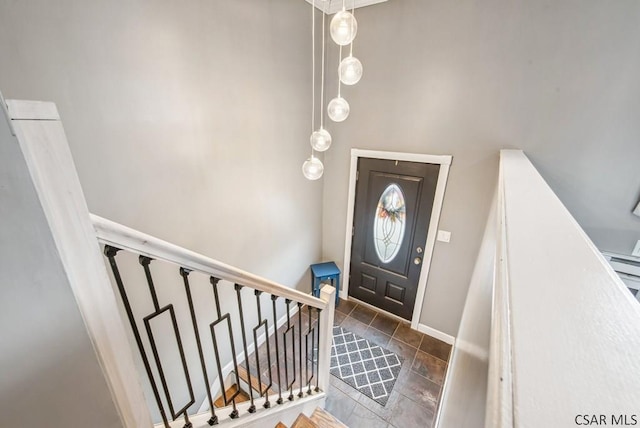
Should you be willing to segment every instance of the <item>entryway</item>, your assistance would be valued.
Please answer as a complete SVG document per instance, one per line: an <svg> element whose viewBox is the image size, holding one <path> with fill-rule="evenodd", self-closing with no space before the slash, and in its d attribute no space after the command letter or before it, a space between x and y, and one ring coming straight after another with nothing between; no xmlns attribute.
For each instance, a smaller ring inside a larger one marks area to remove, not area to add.
<svg viewBox="0 0 640 428"><path fill-rule="evenodd" d="M435 428L435 419L441 400L443 386L447 373L451 350L451 345L411 329L408 325L371 310L352 301L342 301L340 306L336 308L334 324L394 353L402 358L402 367L387 403L382 405L348 385L336 377L331 375L331 384L326 403L326 410L350 427L362 426L399 428L414 427Z"/></svg>
<svg viewBox="0 0 640 428"><path fill-rule="evenodd" d="M344 268L345 272L343 298L346 293L350 298L411 322L413 328L417 327L423 303L428 275L450 163L452 156L440 156L359 150L353 149L351 161L351 173Z"/></svg>

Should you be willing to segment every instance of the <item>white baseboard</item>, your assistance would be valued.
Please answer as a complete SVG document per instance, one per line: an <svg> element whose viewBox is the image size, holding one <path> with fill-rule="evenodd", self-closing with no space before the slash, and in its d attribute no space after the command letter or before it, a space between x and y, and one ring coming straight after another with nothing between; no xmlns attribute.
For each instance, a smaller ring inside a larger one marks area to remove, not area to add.
<svg viewBox="0 0 640 428"><path fill-rule="evenodd" d="M449 364L445 374L442 390L441 397L439 401L433 425L434 428L439 428L442 413L443 409L446 404L446 400L450 386L449 380L451 375L450 367L457 357L458 348L456 339L452 345L451 356L449 360Z"/></svg>
<svg viewBox="0 0 640 428"><path fill-rule="evenodd" d="M422 333L430 336L440 340L448 344L453 345L455 341L455 337L447 334L435 329L423 324L418 324L417 330Z"/></svg>

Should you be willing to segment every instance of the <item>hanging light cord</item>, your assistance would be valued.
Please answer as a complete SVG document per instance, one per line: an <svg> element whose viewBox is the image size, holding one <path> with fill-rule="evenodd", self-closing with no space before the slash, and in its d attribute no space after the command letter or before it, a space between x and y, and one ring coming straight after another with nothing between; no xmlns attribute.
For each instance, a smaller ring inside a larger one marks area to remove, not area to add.
<svg viewBox="0 0 640 428"><path fill-rule="evenodd" d="M341 97L341 80L339 75L338 78L338 97ZM339 58L338 65L340 65L342 61L342 45L340 45L339 52ZM344 12L346 9L346 0L343 0L342 3L343 8L342 9Z"/></svg>
<svg viewBox="0 0 640 428"><path fill-rule="evenodd" d="M342 96L341 95L341 80L339 75L338 77L338 97ZM341 64L342 60L342 46L340 46L339 51L339 59L338 64Z"/></svg>
<svg viewBox="0 0 640 428"><path fill-rule="evenodd" d="M312 118L311 123L312 127L311 131L314 132L315 130L315 74L316 70L315 63L315 0L313 0L312 9L312 16L311 14L312 20Z"/></svg>
<svg viewBox="0 0 640 428"><path fill-rule="evenodd" d="M322 65L321 82L321 95L320 93L321 101L321 108L320 127L323 128L324 120L324 96L325 74L325 48L326 44L325 33L325 21L326 15L325 8L323 8L322 23L322 62L321 67Z"/></svg>
<svg viewBox="0 0 640 428"><path fill-rule="evenodd" d="M352 8L351 13L354 18L355 18L355 0L352 0ZM353 46L355 38L351 41L350 48L350 56L353 56Z"/></svg>

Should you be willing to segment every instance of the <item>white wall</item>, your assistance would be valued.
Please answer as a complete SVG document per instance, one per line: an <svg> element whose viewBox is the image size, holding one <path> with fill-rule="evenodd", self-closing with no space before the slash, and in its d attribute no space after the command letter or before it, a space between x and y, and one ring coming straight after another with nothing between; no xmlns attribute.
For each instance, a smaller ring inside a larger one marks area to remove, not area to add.
<svg viewBox="0 0 640 428"><path fill-rule="evenodd" d="M309 182L301 175L301 165L309 153L308 136L310 125L310 35L310 26L307 3L288 1L193 1L188 4L172 1L121 2L68 0L58 1L0 2L0 86L7 98L52 100L58 105L91 212L292 286L308 286L305 277L308 264L320 257L321 182Z"/></svg>
<svg viewBox="0 0 640 428"><path fill-rule="evenodd" d="M519 428L585 425L594 414L600 425L624 425L613 421L623 417L631 424L637 424L637 397L640 392L640 362L637 357L640 347L640 305L526 157L520 151L509 150L501 152L501 237L499 260L494 302L495 318L499 320L492 328L487 427L500 426L497 421L508 421Z"/></svg>
<svg viewBox="0 0 640 428"><path fill-rule="evenodd" d="M7 98L49 100L57 104L85 194L91 212L300 290L310 291L308 266L321 258L322 182L310 182L303 178L300 166L309 154L311 62L310 6L304 2L287 0L191 1L187 3L165 0L131 1L36 0L25 2L0 1L0 87ZM154 262L151 271L167 273L157 277L161 305L172 302L179 306L178 320L187 332L190 325L182 281L175 268L170 269ZM117 256L124 266L132 265L124 272L137 315L147 315L152 307L144 277L135 257ZM193 276L198 312L212 314L213 302L207 278ZM198 361L192 335L183 335L190 361ZM204 384L196 382L197 409L204 394ZM255 308L255 297L246 290L247 307ZM231 284L222 296L235 303ZM201 371L197 363L190 374L199 380ZM246 314L248 326L256 316L252 311Z"/></svg>
<svg viewBox="0 0 640 428"><path fill-rule="evenodd" d="M0 412L3 426L26 427L121 427L121 422L71 289L48 225L16 138L11 136L4 116L0 113L0 227L0 350Z"/></svg>
<svg viewBox="0 0 640 428"><path fill-rule="evenodd" d="M497 191L494 195L480 248L470 283L455 344L449 365L438 417L437 428L475 428L484 426L487 395L487 381L489 357L489 348L492 314L492 304L496 250L497 222Z"/></svg>
<svg viewBox="0 0 640 428"><path fill-rule="evenodd" d="M421 322L451 335L457 332L498 169L498 149L522 147L584 229L600 248L628 254L640 236L640 219L630 213L640 197L639 141L640 127L636 112L640 109L640 3L632 0L605 2L597 0L489 1L394 0L355 11L359 24L354 53L364 64L364 78L354 88L343 87L343 95L351 103L351 116L342 124L327 124L335 142L325 156L323 243L323 258L338 261L343 259L348 183L349 153L351 148L454 155L439 228L453 232L451 242L436 244ZM335 70L337 50L330 50L328 70ZM329 88L329 98L335 96L335 88Z"/></svg>
<svg viewBox="0 0 640 428"><path fill-rule="evenodd" d="M327 123L335 142L325 158L323 209L320 202L323 183L309 183L300 176L300 165L308 154L310 66L308 5L298 0L193 1L188 4L167 1L101 2L31 0L0 3L0 86L9 98L49 99L58 104L91 211L294 287L307 288L307 264L322 257L340 262L343 256L349 155L351 147L454 155L440 228L454 232L450 244L437 243L421 322L449 334L456 334L497 172L497 149L504 147L522 147L573 214L602 249L628 253L640 233L640 220L630 214L640 195L640 179L637 111L640 103L640 27L640 3L633 1L562 0L545 2L396 0L356 10L360 24L355 53L363 62L366 74L355 88L342 88L352 107L351 117L341 125ZM329 70L334 70L336 52L331 50Z"/></svg>

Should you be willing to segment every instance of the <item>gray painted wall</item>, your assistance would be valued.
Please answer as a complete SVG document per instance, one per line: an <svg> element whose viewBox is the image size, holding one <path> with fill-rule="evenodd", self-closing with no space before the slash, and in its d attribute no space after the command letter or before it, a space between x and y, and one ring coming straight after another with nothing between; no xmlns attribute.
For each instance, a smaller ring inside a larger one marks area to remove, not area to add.
<svg viewBox="0 0 640 428"><path fill-rule="evenodd" d="M7 98L49 100L58 106L90 211L94 213L292 287L310 291L308 267L321 257L322 182L310 182L303 178L300 167L309 154L311 65L309 5L299 0L191 1L187 3L164 0L132 1L37 0L25 2L0 1L0 87ZM156 276L161 303L175 302L187 353L195 380L201 376L182 284L176 269L154 261L152 269ZM144 277L134 257L118 255L136 313L147 315L152 307ZM193 275L198 312L213 316L211 290L206 277ZM204 384L196 380L196 410L205 394ZM236 302L232 284L225 284L224 299ZM143 375L151 410L157 417L156 406ZM255 307L255 297L246 289L247 306ZM248 326L256 316L250 310L246 315ZM58 341L68 341L65 332L59 332ZM167 373L179 385L182 377ZM177 402L185 396L183 389L177 393ZM135 351L138 367L143 367Z"/></svg>
<svg viewBox="0 0 640 428"><path fill-rule="evenodd" d="M3 426L24 427L121 427L121 422L66 276L25 162L16 139L10 135L6 119L0 114L0 231L0 350L0 412Z"/></svg>
<svg viewBox="0 0 640 428"><path fill-rule="evenodd" d="M629 0L606 2L597 0L509 1L505 0L475 1L390 0L386 3L355 10L359 25L354 52L364 65L364 76L356 87L343 87L343 95L351 104L351 115L343 124L327 124L335 140L325 159L323 237L323 254L326 259L343 260L350 148L454 155L439 228L453 232L450 244L437 242L421 322L449 334L456 334L497 175L499 148L522 148L584 229L601 249L629 253L640 236L640 219L630 213L640 197L640 124L637 113L640 108L640 2ZM335 70L337 50L331 49L328 70ZM329 88L329 99L335 95L335 88Z"/></svg>
<svg viewBox="0 0 640 428"><path fill-rule="evenodd" d="M454 155L440 228L454 232L450 244L437 243L421 322L447 333L456 333L497 173L498 148L523 148L575 217L602 249L628 253L640 234L640 220L630 214L640 195L639 136L640 76L640 4L632 0L604 2L594 0L451 2L396 0L358 10L359 30L355 52L366 68L362 82L342 91L353 107L350 119L340 125L327 123L335 142L326 156L324 185L305 181L299 167L308 154L310 69L308 7L303 1L192 1L187 8L177 1L99 2L33 0L0 4L0 86L9 98L50 99L58 104L91 211L291 286L306 289L308 264L321 258L342 261L350 147ZM337 53L332 49L328 70L334 70Z"/></svg>
<svg viewBox="0 0 640 428"><path fill-rule="evenodd" d="M66 0L55 2L37 0L26 2L0 2L0 85L6 98L51 100L58 106L90 210L94 213L291 286L308 286L305 277L308 264L320 257L322 182L308 182L301 174L301 165L309 154L308 137L310 126L310 35L307 4L300 1L220 1L198 0L186 4L169 0L129 2Z"/></svg>
<svg viewBox="0 0 640 428"><path fill-rule="evenodd" d="M461 320L447 374L447 379L442 393L441 406L438 418L438 428L475 428L484 426L487 401L487 392L492 312L493 288L498 228L497 185L495 191L480 248L471 279Z"/></svg>

